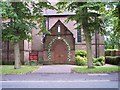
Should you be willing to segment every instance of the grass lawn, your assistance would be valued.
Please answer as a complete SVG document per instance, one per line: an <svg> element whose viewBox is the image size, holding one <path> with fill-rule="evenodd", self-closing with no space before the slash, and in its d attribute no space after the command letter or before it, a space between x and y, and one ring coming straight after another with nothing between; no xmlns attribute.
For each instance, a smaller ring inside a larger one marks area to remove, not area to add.
<svg viewBox="0 0 120 90"><path fill-rule="evenodd" d="M117 68L120 68L120 65L119 67L117 66L108 66L110 67L97 66L94 68L89 68L82 66L84 67L78 67L71 69L75 72L80 73L105 73L116 72L120 71L120 69Z"/></svg>
<svg viewBox="0 0 120 90"><path fill-rule="evenodd" d="M38 66L21 66L21 68L19 69L14 69L14 66L10 65L4 65L0 66L0 74L23 74L31 72L38 69L40 67Z"/></svg>

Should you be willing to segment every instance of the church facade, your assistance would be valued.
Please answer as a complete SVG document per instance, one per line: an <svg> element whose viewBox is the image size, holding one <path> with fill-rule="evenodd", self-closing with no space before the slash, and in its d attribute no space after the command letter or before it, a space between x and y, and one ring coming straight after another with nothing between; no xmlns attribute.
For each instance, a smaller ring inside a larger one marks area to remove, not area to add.
<svg viewBox="0 0 120 90"><path fill-rule="evenodd" d="M30 57L29 54L31 52L37 52L38 54L38 58L39 60L43 60L43 64L74 64L75 62L75 50L86 50L86 46L85 39L83 34L83 30L77 30L75 29L76 25L74 24L77 22L73 21L69 21L67 24L65 21L69 15L73 15L71 14L64 14L62 15L56 14L52 15L43 15L47 18L46 21L44 21L46 25L46 29L52 34L46 35L44 33L40 35L37 35L37 33L41 30L37 29L38 30L34 29L32 31L32 38L31 42L29 42L26 40L20 43L21 53L21 60L23 63L29 61ZM93 57L100 56L104 56L104 36L97 34L92 37L92 53ZM3 48L3 59L6 60L14 60L13 56L14 58L13 48L10 44L4 43ZM9 53L5 51L8 50L9 52ZM8 53L9 55L5 54Z"/></svg>

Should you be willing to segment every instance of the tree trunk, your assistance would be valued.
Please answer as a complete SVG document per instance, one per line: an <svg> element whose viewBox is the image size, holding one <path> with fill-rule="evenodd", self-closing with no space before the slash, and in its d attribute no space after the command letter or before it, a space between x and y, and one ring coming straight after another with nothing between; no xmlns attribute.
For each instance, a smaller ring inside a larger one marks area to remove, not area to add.
<svg viewBox="0 0 120 90"><path fill-rule="evenodd" d="M15 64L14 68L16 69L21 68L20 55L20 50L19 43L15 43L14 46L14 54L15 60Z"/></svg>
<svg viewBox="0 0 120 90"><path fill-rule="evenodd" d="M92 49L91 40L91 36L88 30L84 30L84 32L86 44L87 57L88 61L88 68L93 68L95 66L93 66L92 53Z"/></svg>
<svg viewBox="0 0 120 90"><path fill-rule="evenodd" d="M83 18L82 22L83 32L85 37L86 45L87 56L88 64L88 68L92 68L95 66L93 66L92 53L91 40L91 34L88 27L88 17L87 16ZM85 14L86 16L87 11L88 13L87 8L83 8L82 12L84 16Z"/></svg>

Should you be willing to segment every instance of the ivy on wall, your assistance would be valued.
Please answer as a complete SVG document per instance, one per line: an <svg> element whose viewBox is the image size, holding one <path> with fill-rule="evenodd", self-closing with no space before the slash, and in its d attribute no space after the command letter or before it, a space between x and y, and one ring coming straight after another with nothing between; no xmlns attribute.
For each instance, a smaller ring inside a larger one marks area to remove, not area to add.
<svg viewBox="0 0 120 90"><path fill-rule="evenodd" d="M71 58L71 54L70 50L71 50L70 46L66 40L67 39L65 39L62 37L59 36L55 38L49 43L48 48L48 61L51 61L51 47L53 43L57 40L63 40L67 46L68 50L68 62L70 62Z"/></svg>

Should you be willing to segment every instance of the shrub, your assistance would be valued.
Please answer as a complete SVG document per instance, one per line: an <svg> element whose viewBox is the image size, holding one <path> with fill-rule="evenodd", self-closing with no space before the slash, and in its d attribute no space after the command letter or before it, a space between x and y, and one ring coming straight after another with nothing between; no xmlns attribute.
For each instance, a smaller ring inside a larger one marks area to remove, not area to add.
<svg viewBox="0 0 120 90"><path fill-rule="evenodd" d="M106 57L102 56L98 58L93 58L93 61L94 65L99 66L106 64L105 63L105 58ZM98 62L99 62L99 63L98 64Z"/></svg>
<svg viewBox="0 0 120 90"><path fill-rule="evenodd" d="M98 61L100 62L105 61L105 57L104 56L100 56L102 57L97 58L97 62Z"/></svg>
<svg viewBox="0 0 120 90"><path fill-rule="evenodd" d="M38 64L37 60L32 60L30 61L26 61L25 60L24 65L37 65Z"/></svg>
<svg viewBox="0 0 120 90"><path fill-rule="evenodd" d="M75 56L80 55L78 56L85 57L87 56L87 52L83 50L76 50L75 52Z"/></svg>
<svg viewBox="0 0 120 90"><path fill-rule="evenodd" d="M24 65L30 65L30 61L26 61L25 60Z"/></svg>
<svg viewBox="0 0 120 90"><path fill-rule="evenodd" d="M38 61L39 64L43 64L43 60L44 62L43 57L40 57L40 59Z"/></svg>
<svg viewBox="0 0 120 90"><path fill-rule="evenodd" d="M76 65L83 66L87 64L87 59L79 56L77 56L75 57Z"/></svg>
<svg viewBox="0 0 120 90"><path fill-rule="evenodd" d="M93 65L98 66L102 66L101 62L97 62Z"/></svg>
<svg viewBox="0 0 120 90"><path fill-rule="evenodd" d="M101 64L104 65L106 63L103 61L101 61Z"/></svg>
<svg viewBox="0 0 120 90"><path fill-rule="evenodd" d="M116 54L117 49L106 49L105 52L105 56L115 56Z"/></svg>
<svg viewBox="0 0 120 90"><path fill-rule="evenodd" d="M106 56L105 59L106 63L115 65L119 65L120 63L120 56Z"/></svg>

